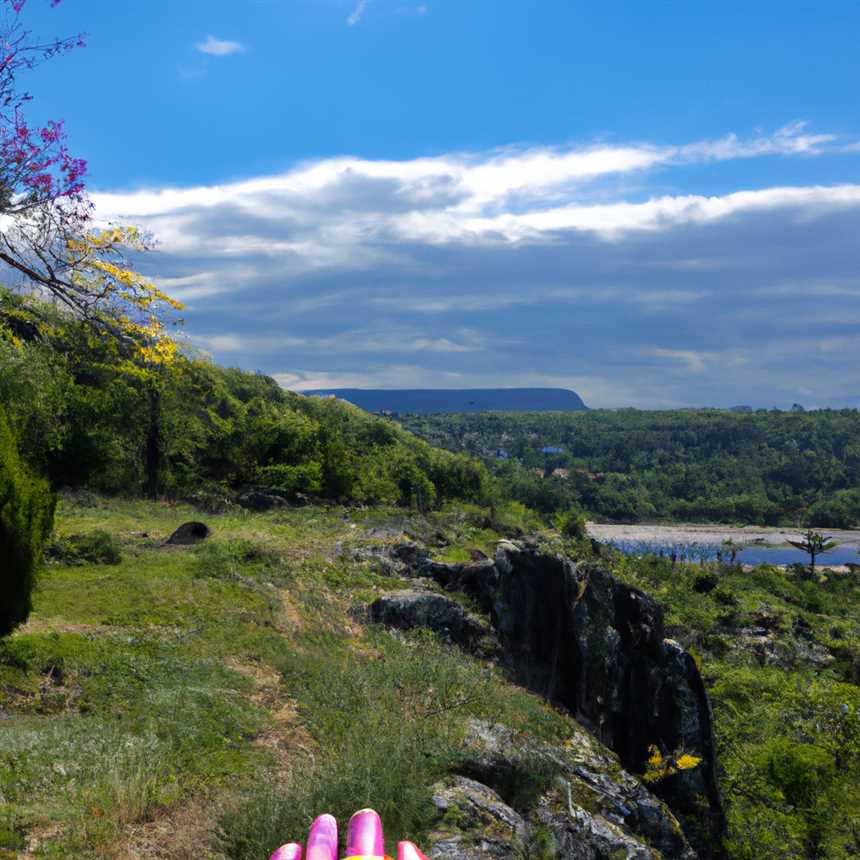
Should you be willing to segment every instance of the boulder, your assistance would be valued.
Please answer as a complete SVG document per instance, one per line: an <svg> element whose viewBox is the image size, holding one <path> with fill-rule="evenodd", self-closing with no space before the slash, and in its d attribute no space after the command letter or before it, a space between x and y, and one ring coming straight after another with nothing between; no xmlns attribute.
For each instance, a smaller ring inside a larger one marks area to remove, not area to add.
<svg viewBox="0 0 860 860"><path fill-rule="evenodd" d="M470 650L477 650L482 639L492 634L487 624L469 613L452 599L430 591L404 590L388 593L378 598L369 606L369 618L371 622L401 629L427 628L443 635L451 641Z"/></svg>
<svg viewBox="0 0 860 860"><path fill-rule="evenodd" d="M283 507L287 505L287 501L282 497L270 492L255 490L251 490L240 495L237 500L240 506L249 510L256 512L265 512L274 509Z"/></svg>
<svg viewBox="0 0 860 860"><path fill-rule="evenodd" d="M193 545L201 542L210 536L211 532L208 526L201 522L191 521L183 524L177 528L165 542L165 545Z"/></svg>
<svg viewBox="0 0 860 860"><path fill-rule="evenodd" d="M504 802L498 794L487 786L462 776L454 776L434 786L432 799L439 819L428 836L428 856L437 860L513 860L523 856L523 846L528 836L528 829L522 816Z"/></svg>
<svg viewBox="0 0 860 860"><path fill-rule="evenodd" d="M420 569L427 560L426 550L414 541L407 541L402 543L392 544L372 544L359 546L352 550L352 558L357 561L372 561L376 563L379 573L386 576L407 576Z"/></svg>
<svg viewBox="0 0 860 860"><path fill-rule="evenodd" d="M431 578L444 589L461 591L475 599L483 611L489 613L491 609L491 602L489 598L497 584L498 574L494 561L488 559L467 563L446 563L425 559L416 570L420 575Z"/></svg>
<svg viewBox="0 0 860 860"><path fill-rule="evenodd" d="M417 566L427 559L427 553L425 549L417 543L413 541L409 541L391 546L389 550L390 556L407 566Z"/></svg>

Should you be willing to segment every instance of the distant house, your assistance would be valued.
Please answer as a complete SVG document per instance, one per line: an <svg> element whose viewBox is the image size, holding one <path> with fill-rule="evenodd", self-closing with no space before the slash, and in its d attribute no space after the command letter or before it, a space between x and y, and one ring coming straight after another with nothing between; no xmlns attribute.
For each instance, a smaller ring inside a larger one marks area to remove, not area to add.
<svg viewBox="0 0 860 860"><path fill-rule="evenodd" d="M552 475L554 477L562 479L568 479L570 474L569 470L564 468L557 468L553 470Z"/></svg>
<svg viewBox="0 0 860 860"><path fill-rule="evenodd" d="M547 446L540 449L540 453L547 455L552 455L564 453L564 448L562 447Z"/></svg>
<svg viewBox="0 0 860 860"><path fill-rule="evenodd" d="M544 470L541 468L537 468L537 467L533 469L533 473L539 477L542 478L546 475L544 475Z"/></svg>

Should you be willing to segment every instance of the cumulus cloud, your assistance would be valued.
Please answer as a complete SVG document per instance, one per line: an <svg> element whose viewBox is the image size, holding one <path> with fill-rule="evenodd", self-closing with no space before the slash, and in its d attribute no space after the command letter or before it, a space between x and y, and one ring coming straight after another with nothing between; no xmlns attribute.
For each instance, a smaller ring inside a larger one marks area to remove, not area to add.
<svg viewBox="0 0 860 860"><path fill-rule="evenodd" d="M210 34L205 40L196 44L195 47L198 52L212 56L220 57L233 55L244 51L245 47L239 42L235 41L218 39Z"/></svg>
<svg viewBox="0 0 860 860"><path fill-rule="evenodd" d="M394 161L341 157L304 163L282 174L217 185L95 194L99 217L137 223L158 236L158 252L143 263L162 285L189 303L188 336L223 360L277 374L286 385L309 388L335 384L402 386L568 385L597 405L788 404L805 388L822 401L844 399L844 379L860 371L857 349L848 345L860 316L857 232L860 227L860 184L791 182L791 165L798 159L846 158L846 142L795 123L766 136L737 136L672 145L644 143L513 148ZM744 188L732 184L732 165L742 158L779 163L779 182ZM696 186L696 164L725 173L721 192L703 194Z"/></svg>

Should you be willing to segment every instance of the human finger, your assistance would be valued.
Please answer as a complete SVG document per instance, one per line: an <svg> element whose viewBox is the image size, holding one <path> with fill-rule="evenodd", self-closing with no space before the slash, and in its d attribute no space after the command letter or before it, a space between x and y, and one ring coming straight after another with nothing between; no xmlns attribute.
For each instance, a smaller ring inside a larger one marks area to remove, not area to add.
<svg viewBox="0 0 860 860"><path fill-rule="evenodd" d="M417 847L414 843L407 841L402 841L398 843L397 860L429 860Z"/></svg>
<svg viewBox="0 0 860 860"><path fill-rule="evenodd" d="M378 814L372 809L364 809L355 813L350 820L347 833L347 839L346 858L385 858L384 838L381 820Z"/></svg>
<svg viewBox="0 0 860 860"><path fill-rule="evenodd" d="M270 860L301 860L302 856L302 847L300 843L296 842L292 842L284 845L279 848L271 855Z"/></svg>
<svg viewBox="0 0 860 860"><path fill-rule="evenodd" d="M317 817L311 827L306 847L305 860L338 860L338 832L337 823L334 817L328 814L324 814Z"/></svg>

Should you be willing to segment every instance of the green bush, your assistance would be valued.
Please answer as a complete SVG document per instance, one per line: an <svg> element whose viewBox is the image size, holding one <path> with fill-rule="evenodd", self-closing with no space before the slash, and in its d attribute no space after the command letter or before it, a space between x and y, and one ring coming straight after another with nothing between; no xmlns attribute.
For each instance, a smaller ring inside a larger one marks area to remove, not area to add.
<svg viewBox="0 0 860 860"><path fill-rule="evenodd" d="M555 518L555 524L559 531L566 537L578 540L587 537L586 518L583 512L578 507L573 507L566 512L557 514Z"/></svg>
<svg viewBox="0 0 860 860"><path fill-rule="evenodd" d="M122 552L120 544L111 534L103 530L96 530L89 533L57 537L47 546L46 555L51 560L70 565L87 564L119 564L122 560Z"/></svg>
<svg viewBox="0 0 860 860"><path fill-rule="evenodd" d="M41 559L44 543L52 528L55 500L46 483L31 476L20 460L15 440L4 412L0 409L0 558L3 562L0 568L0 636L6 635L27 619L31 609L31 598L37 566Z"/></svg>

